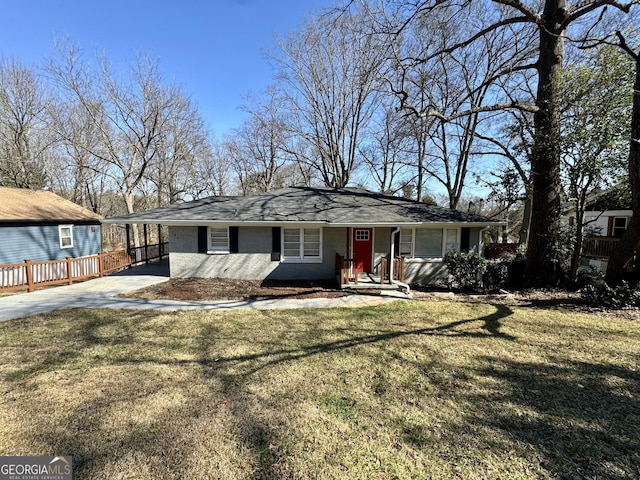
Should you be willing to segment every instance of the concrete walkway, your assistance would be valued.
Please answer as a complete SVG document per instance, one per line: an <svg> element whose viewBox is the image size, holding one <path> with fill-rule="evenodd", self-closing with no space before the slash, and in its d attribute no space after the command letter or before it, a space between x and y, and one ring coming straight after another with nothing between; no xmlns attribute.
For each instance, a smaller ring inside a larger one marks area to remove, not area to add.
<svg viewBox="0 0 640 480"><path fill-rule="evenodd" d="M24 293L0 297L0 322L48 312L61 308L102 308L125 309L150 309L166 311L193 310L273 309L324 308L343 307L354 308L377 305L407 297L400 293L393 296L352 295L336 298L286 299L231 301L183 301L116 298L120 294L166 281L169 277L167 262L162 262L133 268L119 273L74 284L38 290L31 293Z"/></svg>

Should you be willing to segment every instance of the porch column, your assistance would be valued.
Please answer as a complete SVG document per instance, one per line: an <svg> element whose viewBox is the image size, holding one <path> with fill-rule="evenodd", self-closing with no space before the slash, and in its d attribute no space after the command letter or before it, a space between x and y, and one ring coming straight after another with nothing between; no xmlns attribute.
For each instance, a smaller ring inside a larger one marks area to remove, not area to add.
<svg viewBox="0 0 640 480"><path fill-rule="evenodd" d="M397 228L392 229L391 235L390 250L389 273L389 283L393 285L393 277L395 245L395 238L397 233L400 232L400 227L395 227ZM384 275L384 272L381 273Z"/></svg>
<svg viewBox="0 0 640 480"><path fill-rule="evenodd" d="M148 225L144 223L143 227L144 239L145 259L145 263L149 264L148 244Z"/></svg>

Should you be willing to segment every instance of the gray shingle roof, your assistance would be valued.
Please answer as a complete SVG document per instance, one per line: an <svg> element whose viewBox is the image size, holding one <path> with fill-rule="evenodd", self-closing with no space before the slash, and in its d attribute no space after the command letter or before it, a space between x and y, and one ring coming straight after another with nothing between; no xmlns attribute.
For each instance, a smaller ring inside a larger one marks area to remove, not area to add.
<svg viewBox="0 0 640 480"><path fill-rule="evenodd" d="M426 204L397 197L380 194L361 189L351 188L336 189L323 187L293 187L253 196L239 197L211 197L119 217L106 218L105 223L141 223L173 225L204 225L214 223L237 224L318 223L337 226L342 225L392 225L432 223L459 223L483 225L495 224L499 222L477 215Z"/></svg>

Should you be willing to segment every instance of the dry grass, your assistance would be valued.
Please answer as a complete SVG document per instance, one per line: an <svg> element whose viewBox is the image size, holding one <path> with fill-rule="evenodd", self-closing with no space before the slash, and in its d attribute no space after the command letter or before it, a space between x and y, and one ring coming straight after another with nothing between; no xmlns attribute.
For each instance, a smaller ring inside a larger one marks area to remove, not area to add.
<svg viewBox="0 0 640 480"><path fill-rule="evenodd" d="M564 478L575 479L640 479L640 322L584 314L513 306L443 302L397 302L386 306L357 310L263 311L212 313L121 312L108 310L66 310L0 325L0 455L72 454L75 478L108 479L200 478L495 479Z"/></svg>

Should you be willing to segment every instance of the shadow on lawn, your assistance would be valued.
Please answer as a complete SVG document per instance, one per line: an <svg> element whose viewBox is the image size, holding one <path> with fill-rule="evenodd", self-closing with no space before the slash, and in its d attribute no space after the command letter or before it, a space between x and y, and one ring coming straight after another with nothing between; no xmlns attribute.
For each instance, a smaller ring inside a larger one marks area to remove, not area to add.
<svg viewBox="0 0 640 480"><path fill-rule="evenodd" d="M517 440L519 444L530 445L544 455L543 466L557 478L582 479L640 479L640 372L613 365L573 362L567 366L567 359L556 358L544 364L510 361L493 357L485 357L485 368L477 370L478 374L501 383L504 387L485 395L477 394L468 398L473 404L485 406L482 415L469 416L465 421L488 427L492 431L502 431L502 438ZM507 449L507 445L501 445L501 450Z"/></svg>
<svg viewBox="0 0 640 480"><path fill-rule="evenodd" d="M157 337L142 337L136 334L141 325L154 321L159 313L151 311L127 313L127 322L120 322L117 314L111 313L100 316L88 311L76 329L62 339L69 344L62 348L63 355L45 355L35 363L4 378L18 388L27 388L20 382L32 376L57 370L89 355L88 368L103 366L154 365L198 366L202 368L203 383L211 387L210 401L215 404L223 398L229 400L229 408L236 420L234 428L237 438L253 455L255 466L254 478L280 478L279 461L284 454L279 446L284 442L278 431L261 417L246 389L253 375L270 366L315 355L412 336L440 336L454 338L490 338L513 342L516 338L501 331L501 320L514 313L508 306L494 304L495 312L488 315L460 320L437 326L413 329L394 328L358 336L357 327L344 329L345 339L326 341L306 341L317 336L310 334L300 346L292 348L269 348L259 353L224 356L216 343L220 333L215 324L205 323L198 335L194 359L181 359L171 353L183 349L168 342L160 353L145 355L146 344L153 345L163 336L162 327L156 325L144 327L157 333ZM185 465L168 457L182 455L198 449L190 435L189 426L197 429L200 405L192 401L170 408L155 416L151 424L135 425L124 435L110 436L105 428L106 412L114 413L121 401L125 405L134 398L144 399L163 391L164 385L160 379L141 378L139 382L131 380L122 391L105 392L104 396L88 398L79 406L66 412L63 430L57 425L38 433L38 441L48 444L51 453L71 454L74 459L74 471L79 478L109 467L116 455L149 456L149 450L168 456L153 461L166 466L167 479L183 477ZM115 347L137 347L133 351L109 356L108 350L111 345ZM107 337L101 329L117 325L117 333ZM175 418L184 418L180 431L175 431ZM362 315L380 315L375 309L364 309ZM98 345L107 349L94 355L93 349ZM87 441L94 434L96 441Z"/></svg>
<svg viewBox="0 0 640 480"><path fill-rule="evenodd" d="M202 359L202 363L207 366L218 368L224 365L245 362L253 362L256 366L248 370L246 374L251 374L268 367L284 362L312 356L333 351L343 350L363 345L379 343L413 335L423 335L468 338L496 338L509 341L516 341L515 337L500 331L501 325L500 320L514 314L508 306L502 305L492 305L497 309L494 313L481 317L461 320L434 327L427 327L418 329L394 330L369 335L351 336L342 340L314 343L297 348L273 350L268 350L263 352L217 358L213 360ZM481 329L487 333L466 331L460 328L477 322L483 322ZM347 329L346 334L350 334L353 330Z"/></svg>

